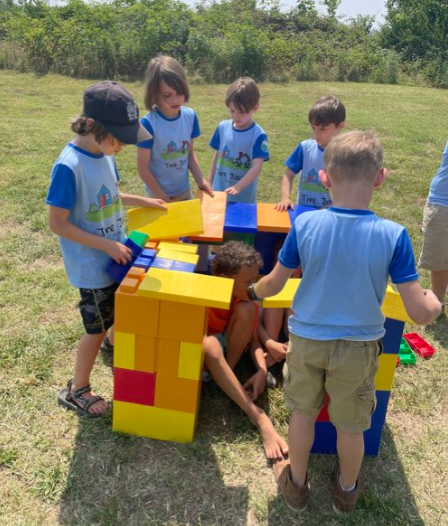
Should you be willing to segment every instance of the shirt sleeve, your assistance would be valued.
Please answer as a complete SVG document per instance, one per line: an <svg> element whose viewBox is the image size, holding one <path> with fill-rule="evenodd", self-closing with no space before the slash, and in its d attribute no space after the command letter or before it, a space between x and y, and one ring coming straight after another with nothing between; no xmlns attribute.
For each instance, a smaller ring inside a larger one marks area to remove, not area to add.
<svg viewBox="0 0 448 526"><path fill-rule="evenodd" d="M291 170L294 174L298 174L302 170L303 166L303 148L301 142L291 154L285 162L284 165Z"/></svg>
<svg viewBox="0 0 448 526"><path fill-rule="evenodd" d="M287 268L294 269L298 268L301 264L301 261L298 249L297 236L296 227L294 222L289 232L281 250L279 254L279 262Z"/></svg>
<svg viewBox="0 0 448 526"><path fill-rule="evenodd" d="M268 144L267 135L263 133L258 136L256 140L253 148L252 157L254 159L260 158L264 160L264 161L268 161L270 158Z"/></svg>
<svg viewBox="0 0 448 526"><path fill-rule="evenodd" d="M214 149L218 151L219 151L220 145L220 140L219 125L216 129L212 138L210 141L209 145Z"/></svg>
<svg viewBox="0 0 448 526"><path fill-rule="evenodd" d="M410 238L406 229L403 230L397 242L391 262L389 266L389 273L393 283L398 284L413 281L418 279L418 273L416 269L413 251Z"/></svg>
<svg viewBox="0 0 448 526"><path fill-rule="evenodd" d="M198 118L196 113L194 113L194 116L193 127L191 135L191 139L194 139L200 136L201 135Z"/></svg>
<svg viewBox="0 0 448 526"><path fill-rule="evenodd" d="M140 120L140 124L151 134L152 138L148 140L144 141L141 142L137 144L138 147L146 149L152 149L154 141L154 131L152 126L149 121L146 117L142 117Z"/></svg>
<svg viewBox="0 0 448 526"><path fill-rule="evenodd" d="M74 172L66 165L62 164L58 164L53 167L50 184L46 199L46 204L53 206L70 210L74 207L76 200L76 185Z"/></svg>

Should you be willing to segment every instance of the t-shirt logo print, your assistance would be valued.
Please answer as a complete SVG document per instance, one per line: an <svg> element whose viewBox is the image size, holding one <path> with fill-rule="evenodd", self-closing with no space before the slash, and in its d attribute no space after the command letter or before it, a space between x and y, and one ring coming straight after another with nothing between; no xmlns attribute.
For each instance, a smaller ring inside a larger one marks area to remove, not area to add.
<svg viewBox="0 0 448 526"><path fill-rule="evenodd" d="M138 119L138 108L136 103L134 102L127 102L127 113L129 121L134 121Z"/></svg>

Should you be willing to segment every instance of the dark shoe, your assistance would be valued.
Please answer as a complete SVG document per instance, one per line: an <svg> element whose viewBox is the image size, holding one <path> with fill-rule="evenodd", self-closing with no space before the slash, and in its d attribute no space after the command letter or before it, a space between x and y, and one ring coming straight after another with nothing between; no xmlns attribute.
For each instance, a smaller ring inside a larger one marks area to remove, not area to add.
<svg viewBox="0 0 448 526"><path fill-rule="evenodd" d="M72 392L71 389L72 380L69 380L66 388L61 390L58 394L58 404L76 412L81 415L91 418L101 417L105 413L93 413L89 412L89 408L95 403L104 399L99 396L94 396L87 400L83 395L91 391L90 384L84 387Z"/></svg>
<svg viewBox="0 0 448 526"><path fill-rule="evenodd" d="M293 484L289 460L282 460L274 463L273 469L276 480L289 508L294 510L303 511L307 508L309 497L309 492L308 473L307 475L304 486L299 488Z"/></svg>
<svg viewBox="0 0 448 526"><path fill-rule="evenodd" d="M102 342L100 347L100 351L108 354L112 354L114 351L114 345L112 344L107 336L106 335Z"/></svg>
<svg viewBox="0 0 448 526"><path fill-rule="evenodd" d="M339 463L335 466L334 477L334 491L333 508L336 513L341 514L347 515L351 514L354 510L361 490L360 478L358 477L355 487L354 491L344 491L341 486L339 481L340 477L340 467Z"/></svg>

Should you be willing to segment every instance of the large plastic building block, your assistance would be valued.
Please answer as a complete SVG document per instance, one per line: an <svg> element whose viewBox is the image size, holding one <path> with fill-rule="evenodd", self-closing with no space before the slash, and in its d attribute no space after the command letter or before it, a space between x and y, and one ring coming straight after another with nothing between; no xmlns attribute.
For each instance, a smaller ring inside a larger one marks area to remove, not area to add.
<svg viewBox="0 0 448 526"><path fill-rule="evenodd" d="M139 286L140 280L137 278L128 277L129 273L128 274L122 281L120 287L120 291L128 293L132 293L136 292ZM138 261L138 257L136 261Z"/></svg>
<svg viewBox="0 0 448 526"><path fill-rule="evenodd" d="M113 405L113 430L120 432L143 436L160 440L167 440L179 442L192 442L193 440L196 418L196 414L164 409L137 404L115 401Z"/></svg>
<svg viewBox="0 0 448 526"><path fill-rule="evenodd" d="M157 354L156 361L157 374L175 378L177 375L179 364L179 360L180 342L173 339L158 338L156 344L156 350Z"/></svg>
<svg viewBox="0 0 448 526"><path fill-rule="evenodd" d="M156 387L156 374L152 373L118 368L114 368L114 400L145 405L149 406L153 406Z"/></svg>
<svg viewBox="0 0 448 526"><path fill-rule="evenodd" d="M179 252L183 252L191 254L197 254L198 249L198 245L189 243L169 241L161 241L158 245L157 250L167 250Z"/></svg>
<svg viewBox="0 0 448 526"><path fill-rule="evenodd" d="M157 386L154 405L159 408L169 409L179 411L191 413L197 412L199 404L201 381L163 375L157 372Z"/></svg>
<svg viewBox="0 0 448 526"><path fill-rule="evenodd" d="M383 338L383 352L387 354L398 354L400 348L404 327L404 322L392 319L386 317L385 323L384 328L385 326L386 333Z"/></svg>
<svg viewBox="0 0 448 526"><path fill-rule="evenodd" d="M416 356L409 346L405 338L402 338L399 354L398 356L400 365L415 365L415 364L417 360Z"/></svg>
<svg viewBox="0 0 448 526"><path fill-rule="evenodd" d="M201 211L201 204L199 199L172 203L167 205L167 209L163 210L148 208L139 208L130 210L128 215L129 221L129 229L136 230L148 234L152 240L160 240L173 238L177 238L181 236L195 235L203 233L203 225Z"/></svg>
<svg viewBox="0 0 448 526"><path fill-rule="evenodd" d="M145 270L141 268L133 266L129 271L126 277L128 278L132 278L136 279L140 283L142 280L145 274ZM121 285L121 291L123 285Z"/></svg>
<svg viewBox="0 0 448 526"><path fill-rule="evenodd" d="M317 210L316 208L302 205L296 205L295 204L294 209L289 209L288 212L290 218L291 224L291 225L294 223L298 216L304 213L310 212L314 212Z"/></svg>
<svg viewBox="0 0 448 526"><path fill-rule="evenodd" d="M143 250L142 248L129 238L127 238L123 244L128 247L132 250L132 256L130 261L126 264L121 264L117 263L112 259L110 259L105 268L105 273L112 279L118 283L122 281L130 269L133 265L133 263Z"/></svg>
<svg viewBox="0 0 448 526"><path fill-rule="evenodd" d="M162 269L169 270L173 269L175 262L175 260L170 259L166 259L158 257L156 257L151 266L151 268L158 268Z"/></svg>
<svg viewBox="0 0 448 526"><path fill-rule="evenodd" d="M255 242L255 235L251 233L231 232L224 232L223 239L223 243L221 244L224 244L230 241L237 241L242 242L250 246L254 246Z"/></svg>
<svg viewBox="0 0 448 526"><path fill-rule="evenodd" d="M288 233L291 227L291 221L288 213L287 212L275 210L275 204L261 203L257 203L257 212L258 232L271 232Z"/></svg>
<svg viewBox="0 0 448 526"><path fill-rule="evenodd" d="M135 355L136 339L135 334L125 333L115 330L114 343L114 367L126 369L135 369Z"/></svg>
<svg viewBox="0 0 448 526"><path fill-rule="evenodd" d="M151 265L153 260L152 260L148 258L140 257L136 259L134 263L134 266L141 268L146 272L149 268Z"/></svg>
<svg viewBox="0 0 448 526"><path fill-rule="evenodd" d="M162 300L160 303L159 337L180 342L184 341L188 342L201 344L205 333L206 333L207 309L204 307L196 305L187 305L187 304Z"/></svg>
<svg viewBox="0 0 448 526"><path fill-rule="evenodd" d="M292 305L292 300L299 286L301 280L299 279L290 278L281 292L276 295L269 298L265 298L263 301L263 308L288 308Z"/></svg>
<svg viewBox="0 0 448 526"><path fill-rule="evenodd" d="M181 342L180 347L178 373L178 377L196 380L200 380L202 376L204 355L203 351L202 344L197 344L185 342Z"/></svg>
<svg viewBox="0 0 448 526"><path fill-rule="evenodd" d="M144 248L146 244L149 240L149 236L147 234L140 232L137 231L133 231L129 234L129 238L140 247Z"/></svg>
<svg viewBox="0 0 448 526"><path fill-rule="evenodd" d="M209 307L215 307L225 309L229 309L233 287L233 279L159 269L151 267L139 287L138 294L143 297L167 300L194 305ZM182 339L184 342L189 340Z"/></svg>
<svg viewBox="0 0 448 526"><path fill-rule="evenodd" d="M195 264L187 263L179 261L175 261L172 270L184 272L188 272L192 273L196 270L196 266Z"/></svg>
<svg viewBox="0 0 448 526"><path fill-rule="evenodd" d="M115 330L123 332L138 334L145 336L154 337L158 337L159 313L159 300L148 298L140 296L136 293L130 294L121 292L119 288L115 294Z"/></svg>
<svg viewBox="0 0 448 526"><path fill-rule="evenodd" d="M316 420L318 422L327 422L330 420L329 417L328 409L329 403L329 397L326 393L325 398L324 405Z"/></svg>
<svg viewBox="0 0 448 526"><path fill-rule="evenodd" d="M256 234L257 230L257 207L256 203L228 202L226 210L224 228L224 232L231 232Z"/></svg>
<svg viewBox="0 0 448 526"><path fill-rule="evenodd" d="M146 243L144 248L149 249L155 249L155 251L158 247L159 242L157 241L153 241L151 240Z"/></svg>
<svg viewBox="0 0 448 526"><path fill-rule="evenodd" d="M282 233L260 232L256 232L254 248L262 255L263 261L263 267L259 270L262 275L268 274L273 268L276 262L277 255L286 238L286 234Z"/></svg>
<svg viewBox="0 0 448 526"><path fill-rule="evenodd" d="M198 196L201 201L202 215L203 218L204 232L198 236L193 236L192 241L209 242L222 242L223 236L225 218L227 201L227 194L224 192L214 192L214 196L213 198L203 192L199 191Z"/></svg>
<svg viewBox="0 0 448 526"><path fill-rule="evenodd" d="M135 358L134 369L145 372L156 372L156 339L152 337L143 336L138 334L135 338Z"/></svg>
<svg viewBox="0 0 448 526"><path fill-rule="evenodd" d="M422 357L426 358L431 356L437 351L429 344L420 336L416 333L409 333L403 335L409 346L413 350Z"/></svg>
<svg viewBox="0 0 448 526"><path fill-rule="evenodd" d="M377 390L389 391L391 390L396 367L397 360L395 355L391 354L382 354L379 358L379 366L378 371L375 378L375 386Z"/></svg>
<svg viewBox="0 0 448 526"><path fill-rule="evenodd" d="M399 293L394 291L390 284L387 288L385 298L382 307L383 314L387 317L392 319L399 320L404 322L413 323L413 322L407 313L400 295Z"/></svg>
<svg viewBox="0 0 448 526"><path fill-rule="evenodd" d="M188 263L196 265L199 259L199 255L195 254L184 252L168 249L159 249L157 257L167 259L171 259L177 261Z"/></svg>

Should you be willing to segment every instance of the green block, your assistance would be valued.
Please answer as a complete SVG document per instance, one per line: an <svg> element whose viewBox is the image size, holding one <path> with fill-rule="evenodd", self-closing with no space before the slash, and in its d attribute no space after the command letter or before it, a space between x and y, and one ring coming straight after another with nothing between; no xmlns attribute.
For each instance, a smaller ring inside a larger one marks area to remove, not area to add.
<svg viewBox="0 0 448 526"><path fill-rule="evenodd" d="M416 363L417 359L415 354L409 346L407 342L404 338L402 338L399 352L400 364L407 365L413 365Z"/></svg>
<svg viewBox="0 0 448 526"><path fill-rule="evenodd" d="M140 246L144 248L146 244L149 240L149 236L146 234L142 232L136 231L132 231L128 237L135 243Z"/></svg>

